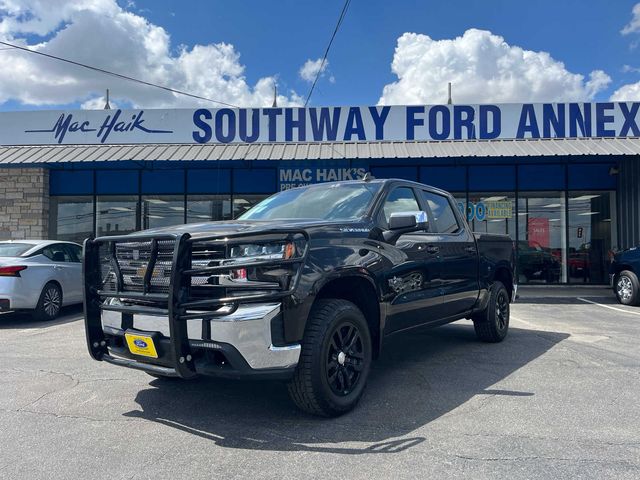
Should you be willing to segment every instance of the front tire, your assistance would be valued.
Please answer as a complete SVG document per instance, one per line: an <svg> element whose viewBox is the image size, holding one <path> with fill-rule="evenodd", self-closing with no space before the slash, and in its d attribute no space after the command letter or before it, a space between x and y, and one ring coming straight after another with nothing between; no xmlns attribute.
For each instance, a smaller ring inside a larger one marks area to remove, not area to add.
<svg viewBox="0 0 640 480"><path fill-rule="evenodd" d="M55 282L49 282L44 287L42 291L35 310L34 315L35 318L40 321L49 321L54 319L59 315L62 305L62 290Z"/></svg>
<svg viewBox="0 0 640 480"><path fill-rule="evenodd" d="M338 299L321 299L316 302L308 318L299 362L292 380L288 385L289 394L295 404L302 410L315 415L333 417L346 413L354 408L362 396L370 370L372 355L371 338L368 325L361 311L351 302Z"/></svg>
<svg viewBox="0 0 640 480"><path fill-rule="evenodd" d="M638 305L640 302L640 283L635 273L628 270L624 270L617 275L615 279L614 289L618 302L624 305Z"/></svg>
<svg viewBox="0 0 640 480"><path fill-rule="evenodd" d="M488 304L484 311L474 315L472 318L476 335L478 339L485 342L494 343L500 342L507 336L509 325L510 313L509 294L505 287L500 281L495 281L490 288L490 296Z"/></svg>

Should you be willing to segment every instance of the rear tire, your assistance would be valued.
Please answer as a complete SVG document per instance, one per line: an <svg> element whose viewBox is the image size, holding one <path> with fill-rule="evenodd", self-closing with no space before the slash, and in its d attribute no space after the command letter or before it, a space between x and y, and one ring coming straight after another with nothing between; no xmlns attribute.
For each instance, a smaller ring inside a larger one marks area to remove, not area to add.
<svg viewBox="0 0 640 480"><path fill-rule="evenodd" d="M501 342L507 335L509 326L510 310L509 297L508 292L502 282L497 281L492 284L490 291L490 296L488 304L484 311L476 314L472 318L476 335L478 339L485 342L494 343Z"/></svg>
<svg viewBox="0 0 640 480"><path fill-rule="evenodd" d="M371 338L368 325L362 312L351 302L338 299L321 299L316 302L308 318L299 362L292 380L288 385L289 394L294 403L302 410L315 415L333 417L346 413L354 408L362 396L371 366L372 352Z"/></svg>
<svg viewBox="0 0 640 480"><path fill-rule="evenodd" d="M44 287L42 291L33 315L36 320L43 321L49 321L55 319L59 314L62 307L62 290L55 282L49 282Z"/></svg>
<svg viewBox="0 0 640 480"><path fill-rule="evenodd" d="M640 302L640 283L635 273L628 270L623 270L615 278L614 287L614 291L617 298L618 302L624 305L638 305Z"/></svg>

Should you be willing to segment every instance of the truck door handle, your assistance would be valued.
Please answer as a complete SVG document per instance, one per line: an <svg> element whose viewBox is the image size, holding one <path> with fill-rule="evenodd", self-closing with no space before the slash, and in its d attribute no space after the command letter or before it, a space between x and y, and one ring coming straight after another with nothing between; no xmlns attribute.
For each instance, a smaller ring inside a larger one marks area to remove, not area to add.
<svg viewBox="0 0 640 480"><path fill-rule="evenodd" d="M476 250L474 246L468 246L470 247L465 247L465 251L468 253L475 254L476 252Z"/></svg>
<svg viewBox="0 0 640 480"><path fill-rule="evenodd" d="M439 247L434 245L428 245L426 248L427 253L434 254L438 253L439 251Z"/></svg>

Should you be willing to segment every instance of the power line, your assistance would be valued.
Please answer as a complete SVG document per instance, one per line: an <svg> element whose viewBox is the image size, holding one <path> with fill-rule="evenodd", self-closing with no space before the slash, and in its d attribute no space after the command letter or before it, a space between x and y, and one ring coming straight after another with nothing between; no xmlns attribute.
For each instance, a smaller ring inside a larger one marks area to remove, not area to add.
<svg viewBox="0 0 640 480"><path fill-rule="evenodd" d="M122 79L138 83L167 91L173 93L219 104L235 108L239 108L238 106L228 103L193 94L154 83L149 82L132 77L107 70L101 68L78 62L57 56L34 50L24 47L6 42L0 40L0 44L9 47L63 62L101 73Z"/></svg>
<svg viewBox="0 0 640 480"><path fill-rule="evenodd" d="M315 78L306 99L304 106L306 107L314 90L314 89L326 62L329 51L332 45L334 39L346 15L349 6L352 0L345 0L345 2L329 42L324 53L320 67L316 74Z"/></svg>

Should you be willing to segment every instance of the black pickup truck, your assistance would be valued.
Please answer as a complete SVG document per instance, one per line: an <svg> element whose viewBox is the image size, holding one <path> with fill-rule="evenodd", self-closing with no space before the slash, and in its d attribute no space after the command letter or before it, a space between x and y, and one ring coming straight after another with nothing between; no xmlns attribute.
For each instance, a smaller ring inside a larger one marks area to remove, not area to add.
<svg viewBox="0 0 640 480"><path fill-rule="evenodd" d="M86 331L89 353L94 359L142 370L153 376L191 378L197 375L239 378L268 378L286 380L292 400L304 411L325 416L336 416L352 409L363 393L372 360L379 356L385 336L420 326L435 326L465 318L472 320L479 340L499 343L508 334L510 303L515 297L514 244L507 236L472 233L449 193L405 180L365 180L320 184L284 191L269 197L233 221L190 224L120 236L89 239L84 243L84 300Z"/></svg>

